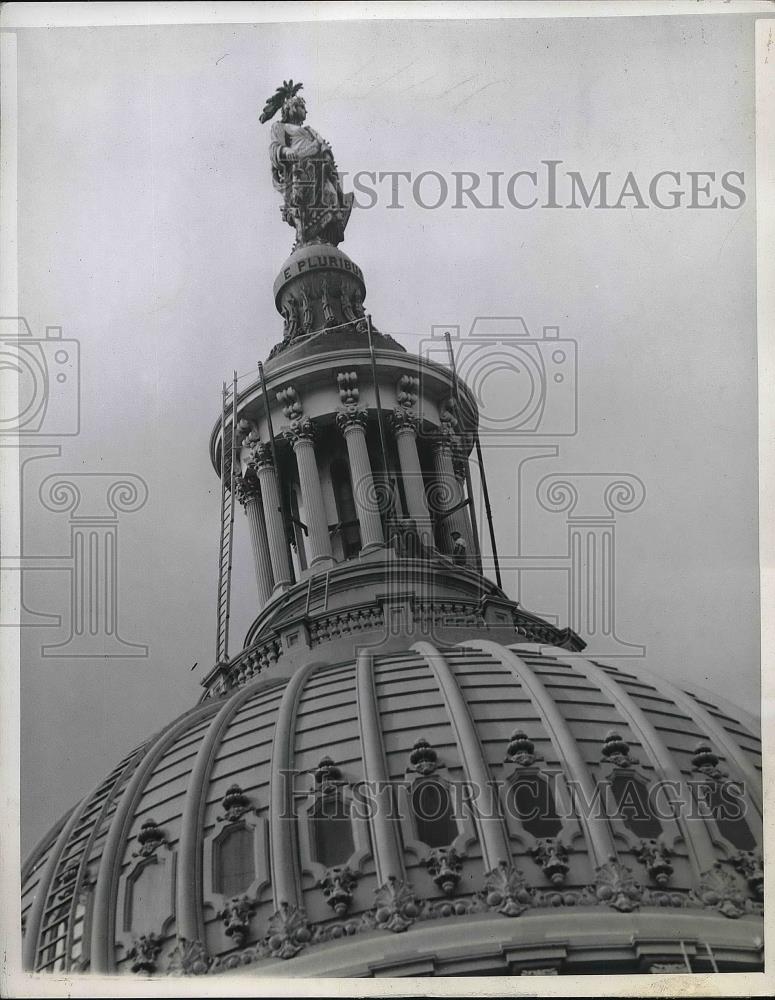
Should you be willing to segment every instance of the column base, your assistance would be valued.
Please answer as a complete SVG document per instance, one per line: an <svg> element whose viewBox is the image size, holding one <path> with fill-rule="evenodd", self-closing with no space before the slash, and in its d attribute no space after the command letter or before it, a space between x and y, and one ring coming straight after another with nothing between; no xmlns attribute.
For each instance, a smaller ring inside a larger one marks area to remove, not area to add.
<svg viewBox="0 0 775 1000"><path fill-rule="evenodd" d="M323 568L332 568L337 564L335 559L329 555L320 555L311 560L308 568L311 569L312 567Z"/></svg>
<svg viewBox="0 0 775 1000"><path fill-rule="evenodd" d="M373 542L363 547L359 553L359 558L362 558L368 555L385 549L389 547L383 542Z"/></svg>

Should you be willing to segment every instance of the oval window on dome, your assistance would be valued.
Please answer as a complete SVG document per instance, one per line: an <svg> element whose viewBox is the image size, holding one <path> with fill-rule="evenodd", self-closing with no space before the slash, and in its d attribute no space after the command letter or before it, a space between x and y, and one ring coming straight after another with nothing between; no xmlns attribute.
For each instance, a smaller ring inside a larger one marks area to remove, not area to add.
<svg viewBox="0 0 775 1000"><path fill-rule="evenodd" d="M411 791L411 803L418 839L432 848L449 846L458 836L459 830L453 815L452 805L448 788L437 780L429 779L416 782Z"/></svg>
<svg viewBox="0 0 775 1000"><path fill-rule="evenodd" d="M716 782L711 785L707 795L707 803L720 834L740 851L751 851L756 849L757 842L744 816L746 802L736 792L739 788L735 782Z"/></svg>
<svg viewBox="0 0 775 1000"><path fill-rule="evenodd" d="M611 788L616 806L615 818L621 819L627 829L637 836L646 839L657 839L662 833L662 825L653 810L647 785L642 780L627 774L614 774L611 779Z"/></svg>
<svg viewBox="0 0 775 1000"><path fill-rule="evenodd" d="M509 814L517 819L528 833L538 839L555 837L562 831L562 823L557 812L552 790L545 778L536 774L518 776L509 786L506 797L506 808Z"/></svg>
<svg viewBox="0 0 775 1000"><path fill-rule="evenodd" d="M226 831L217 843L215 863L214 882L215 891L225 896L234 896L246 891L256 878L254 847L254 837L253 830L245 826L236 826Z"/></svg>
<svg viewBox="0 0 775 1000"><path fill-rule="evenodd" d="M312 848L314 860L328 868L345 864L355 851L350 808L340 791L331 794L323 795L317 799L311 813Z"/></svg>

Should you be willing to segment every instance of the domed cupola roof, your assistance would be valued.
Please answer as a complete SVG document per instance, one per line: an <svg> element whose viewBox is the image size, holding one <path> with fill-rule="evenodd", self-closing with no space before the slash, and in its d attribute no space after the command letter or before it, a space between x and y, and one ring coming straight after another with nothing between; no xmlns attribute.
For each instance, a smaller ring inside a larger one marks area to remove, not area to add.
<svg viewBox="0 0 775 1000"><path fill-rule="evenodd" d="M602 666L557 647L492 642L485 628L459 645L440 647L424 640L400 651L332 662L314 658L288 676L258 676L186 713L127 758L55 829L25 870L27 948L36 968L91 967L94 971L289 972L299 975L455 974L601 970L646 971L661 964L751 970L761 962L760 741L728 709L649 675Z"/></svg>

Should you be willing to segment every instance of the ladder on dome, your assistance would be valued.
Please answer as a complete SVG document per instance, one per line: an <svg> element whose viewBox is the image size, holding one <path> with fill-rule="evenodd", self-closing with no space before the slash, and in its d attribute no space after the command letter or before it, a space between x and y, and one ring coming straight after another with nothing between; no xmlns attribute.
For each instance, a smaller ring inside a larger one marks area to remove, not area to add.
<svg viewBox="0 0 775 1000"><path fill-rule="evenodd" d="M237 473L236 437L234 432L237 421L237 374L235 370L231 387L223 382L222 399L220 467L221 490L219 563L218 580L216 655L216 664L228 662L231 575L235 504L235 480Z"/></svg>

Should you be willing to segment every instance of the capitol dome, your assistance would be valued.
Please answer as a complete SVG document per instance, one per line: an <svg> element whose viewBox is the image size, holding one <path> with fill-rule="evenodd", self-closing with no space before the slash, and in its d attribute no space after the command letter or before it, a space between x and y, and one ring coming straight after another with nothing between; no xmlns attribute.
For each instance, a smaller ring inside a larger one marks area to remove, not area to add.
<svg viewBox="0 0 775 1000"><path fill-rule="evenodd" d="M721 700L629 665L625 669L587 657L582 617L561 628L526 610L503 590L496 559L493 582L481 553L482 515L472 488L471 467L476 462L489 514L474 395L451 364L412 355L374 327L363 306L366 284L360 269L337 248L351 208L332 173L325 213L287 202L284 218L296 227L297 245L274 286L284 336L249 385L224 387L223 408L210 438L210 457L222 483L216 653L200 702L126 757L56 825L28 859L23 872L24 963L29 970L162 975L167 973L320 976L515 975L759 970L763 967L761 747L755 722ZM258 611L239 651L230 652L230 573L233 556L253 558ZM593 576L610 545L602 525L600 545L577 546L598 561L576 567L591 589L574 607L591 607L605 588ZM233 530L237 503L243 507L249 545Z"/></svg>
<svg viewBox="0 0 775 1000"><path fill-rule="evenodd" d="M595 664L562 648L527 642L497 643L483 624L451 647L421 640L398 652L331 661L323 650L295 671L246 677L225 694L207 698L127 757L56 827L28 863L24 878L28 947L37 929L31 961L40 969L85 968L105 972L232 972L339 976L621 972L758 969L762 961L759 767L760 741L729 709L652 676ZM665 804L703 791L712 806L700 815ZM597 787L606 806L588 809ZM648 797L664 781L665 797Z"/></svg>

